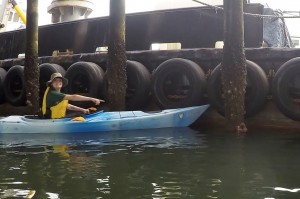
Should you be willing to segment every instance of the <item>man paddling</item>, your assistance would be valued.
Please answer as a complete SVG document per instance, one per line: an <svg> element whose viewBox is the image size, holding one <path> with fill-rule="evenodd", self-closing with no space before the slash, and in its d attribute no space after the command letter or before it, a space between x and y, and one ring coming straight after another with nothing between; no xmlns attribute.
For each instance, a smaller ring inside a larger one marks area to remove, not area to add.
<svg viewBox="0 0 300 199"><path fill-rule="evenodd" d="M61 88L66 86L68 84L68 80L65 78L59 73L53 73L50 79L47 83L47 88L44 95L43 99L42 108L42 114L44 118L52 119L56 119L65 117L66 115L66 110L69 110L81 112L84 114L89 114L89 109L85 109L74 105L69 104L68 101L92 101L95 105L99 105L100 103L105 101L100 99L74 94L72 95L61 93Z"/></svg>

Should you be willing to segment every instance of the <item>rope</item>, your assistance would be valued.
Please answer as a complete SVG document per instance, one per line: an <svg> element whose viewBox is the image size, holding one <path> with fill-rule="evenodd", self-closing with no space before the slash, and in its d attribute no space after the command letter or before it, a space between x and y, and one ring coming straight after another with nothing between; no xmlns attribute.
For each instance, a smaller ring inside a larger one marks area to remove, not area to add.
<svg viewBox="0 0 300 199"><path fill-rule="evenodd" d="M300 18L300 16L284 16L268 15L264 15L258 14L248 13L244 12L244 15L255 17L262 18L282 18L280 19L287 18ZM224 10L224 8L217 6L211 5L198 0L191 0L193 1L201 4L215 9L216 10Z"/></svg>

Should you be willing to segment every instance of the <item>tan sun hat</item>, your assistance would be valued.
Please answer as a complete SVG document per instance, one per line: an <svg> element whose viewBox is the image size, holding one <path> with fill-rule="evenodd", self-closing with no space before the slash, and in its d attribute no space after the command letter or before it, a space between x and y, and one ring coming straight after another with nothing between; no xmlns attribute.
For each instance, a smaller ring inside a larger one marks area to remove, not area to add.
<svg viewBox="0 0 300 199"><path fill-rule="evenodd" d="M63 87L66 86L67 86L68 82L69 81L60 74L62 73L60 73L56 72L58 73L53 73L50 78L50 79L46 84L47 86L51 86L50 85L53 81L55 78L61 78L62 80Z"/></svg>

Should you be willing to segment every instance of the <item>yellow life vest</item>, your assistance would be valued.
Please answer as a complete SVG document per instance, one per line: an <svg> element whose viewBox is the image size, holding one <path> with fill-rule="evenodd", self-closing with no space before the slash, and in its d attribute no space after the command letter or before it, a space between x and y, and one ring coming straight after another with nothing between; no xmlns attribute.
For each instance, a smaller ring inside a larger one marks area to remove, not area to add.
<svg viewBox="0 0 300 199"><path fill-rule="evenodd" d="M61 102L54 106L50 108L51 112L51 118L53 119L57 119L65 117L66 113L67 106L68 104L68 100L62 100ZM47 87L47 88L43 97L42 110L42 114L45 115L46 113L46 100L50 87Z"/></svg>

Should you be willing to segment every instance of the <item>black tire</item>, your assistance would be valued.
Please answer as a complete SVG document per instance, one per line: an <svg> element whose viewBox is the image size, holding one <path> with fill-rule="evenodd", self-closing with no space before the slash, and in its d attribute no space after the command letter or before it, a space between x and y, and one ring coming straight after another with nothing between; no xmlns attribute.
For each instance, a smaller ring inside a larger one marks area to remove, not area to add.
<svg viewBox="0 0 300 199"><path fill-rule="evenodd" d="M26 99L26 91L24 77L24 66L16 65L9 69L4 80L4 91L6 99L9 103L15 106L20 106L25 105Z"/></svg>
<svg viewBox="0 0 300 199"><path fill-rule="evenodd" d="M247 83L245 99L245 108L246 112L245 117L249 117L254 115L260 111L261 111L266 102L267 97L269 90L269 83L266 75L262 68L255 63L251 61L247 60L246 62L247 70ZM219 64L212 72L208 80L207 90L210 104L217 110L217 112L223 116L225 115L224 107L224 103L222 97L221 71L221 64Z"/></svg>
<svg viewBox="0 0 300 199"><path fill-rule="evenodd" d="M145 66L139 62L127 60L127 81L126 102L126 109L129 110L136 110L141 108L145 106L147 103L149 99L150 87L150 77L151 75Z"/></svg>
<svg viewBox="0 0 300 199"><path fill-rule="evenodd" d="M103 79L104 73L101 67L94 63L90 62L76 62L69 67L65 75L65 76L68 80L68 84L66 88L67 93L74 94L79 94L87 96L99 98L102 92L103 83Z"/></svg>
<svg viewBox="0 0 300 199"><path fill-rule="evenodd" d="M5 102L5 97L3 85L5 77L7 73L6 70L5 70L2 68L0 68L0 104Z"/></svg>
<svg viewBox="0 0 300 199"><path fill-rule="evenodd" d="M201 104L205 92L206 84L206 80L205 75L203 71L199 65L192 61L180 58L175 58L166 61L159 65L157 69L153 72L152 87L152 91L156 102L159 107L163 109L170 108L186 107L191 106L195 106Z"/></svg>
<svg viewBox="0 0 300 199"><path fill-rule="evenodd" d="M279 110L285 115L293 120L300 121L300 111L299 107L300 103L299 104L300 98L300 57L298 57L290 60L285 63L279 68L274 77L272 86L273 98Z"/></svg>
<svg viewBox="0 0 300 199"><path fill-rule="evenodd" d="M58 72L62 74L62 76L65 76L66 71L65 70L62 66L55 64L48 63L44 63L44 64L39 65L40 75L39 82L40 98L42 101L42 98L46 89L46 85L47 81L49 81L52 74L56 72Z"/></svg>

